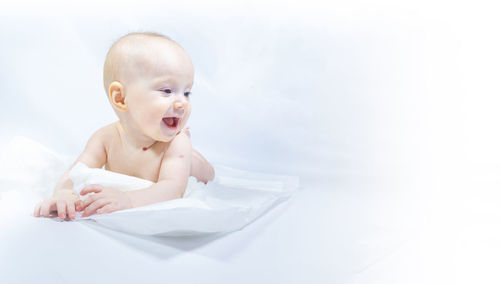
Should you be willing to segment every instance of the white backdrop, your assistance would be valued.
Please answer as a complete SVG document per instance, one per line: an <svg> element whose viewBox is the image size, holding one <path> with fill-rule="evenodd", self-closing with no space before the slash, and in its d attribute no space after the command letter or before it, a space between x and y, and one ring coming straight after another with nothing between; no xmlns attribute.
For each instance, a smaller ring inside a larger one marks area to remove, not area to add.
<svg viewBox="0 0 500 284"><path fill-rule="evenodd" d="M455 279L468 279L489 270L468 261L469 256L479 257L489 264L495 259L493 254L475 246L484 234L470 235L468 229L494 231L489 235L500 236L495 219L500 196L496 190L500 180L499 85L500 48L498 8L492 1L274 1L118 1L70 3L66 1L2 3L0 10L0 146L5 146L15 134L30 137L63 154L78 155L94 130L117 119L105 98L102 82L102 66L106 52L114 40L129 32L152 31L168 35L182 45L192 57L196 72L192 98L193 110L190 120L193 144L212 162L257 171L300 176L305 189L313 192L349 190L354 198L397 200L387 212L379 205L360 209L360 214L374 214L382 218L391 218L397 228L406 228L410 220L427 224L420 240L428 250L416 250L404 259L409 263L417 255L430 261L428 272L440 275L430 264L452 259L452 264L444 272L459 275ZM426 235L458 236L452 243L465 242L466 251L447 246L442 253L433 250L449 240L429 241ZM397 258L391 263L400 271L407 271L406 263ZM322 228L333 234L336 228ZM478 229L477 220L485 226Z"/></svg>
<svg viewBox="0 0 500 284"><path fill-rule="evenodd" d="M80 151L90 134L102 125L114 121L115 117L106 101L102 85L102 67L105 54L112 42L125 33L136 31L154 31L166 34L181 43L192 56L196 69L196 81L192 99L194 110L190 123L193 133L193 143L214 161L276 172L330 176L350 171L372 171L382 165L415 166L415 160L428 152L427 146L442 146L424 137L430 134L439 135L433 140L455 139L463 119L464 96L468 91L463 80L474 63L465 61L470 39L464 37L463 20L456 15L442 15L439 10L429 11L430 6L389 3L327 4L313 1L308 3L271 1L250 3L216 2L167 3L158 1L117 2L71 4L26 2L2 9L1 84L1 120L8 136L14 133L29 136L69 153Z"/></svg>

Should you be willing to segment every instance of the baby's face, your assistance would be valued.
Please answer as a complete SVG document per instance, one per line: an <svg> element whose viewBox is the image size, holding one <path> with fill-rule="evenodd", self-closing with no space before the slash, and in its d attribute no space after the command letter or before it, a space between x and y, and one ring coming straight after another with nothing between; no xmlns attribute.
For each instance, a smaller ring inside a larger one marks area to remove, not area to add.
<svg viewBox="0 0 500 284"><path fill-rule="evenodd" d="M172 140L175 136L185 125L191 112L189 97L193 83L194 71L190 58L180 47L170 44L145 51L148 58L137 67L131 79L124 83L125 96L131 121L143 134L157 141L167 142Z"/></svg>

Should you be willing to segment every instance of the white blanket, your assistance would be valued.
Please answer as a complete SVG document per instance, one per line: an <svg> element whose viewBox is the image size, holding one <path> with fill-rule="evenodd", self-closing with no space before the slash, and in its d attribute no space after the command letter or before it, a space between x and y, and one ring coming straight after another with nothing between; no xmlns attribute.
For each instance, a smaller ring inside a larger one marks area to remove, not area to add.
<svg viewBox="0 0 500 284"><path fill-rule="evenodd" d="M93 215L82 219L80 211L75 222L93 222L112 229L135 234L168 236L191 235L231 231L241 229L270 209L291 196L298 189L298 178L254 173L215 165L216 179L206 185L197 182L191 177L183 198L115 212L109 214ZM50 196L57 180L71 164L71 159L57 154L31 140L21 137L16 137L1 158L0 171L0 191L23 191L37 195L40 199ZM126 191L144 188L150 185L150 181L101 169L89 168L81 163L77 163L70 172L70 177L74 183L74 190L78 193L88 184L99 184Z"/></svg>

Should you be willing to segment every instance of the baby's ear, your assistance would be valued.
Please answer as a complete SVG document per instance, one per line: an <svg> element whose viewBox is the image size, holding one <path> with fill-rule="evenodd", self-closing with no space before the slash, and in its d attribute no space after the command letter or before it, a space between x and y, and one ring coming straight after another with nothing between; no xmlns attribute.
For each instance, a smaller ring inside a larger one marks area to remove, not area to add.
<svg viewBox="0 0 500 284"><path fill-rule="evenodd" d="M128 110L128 108L125 101L124 90L123 85L119 82L115 81L110 84L108 92L110 101L113 107L114 108L122 112L124 112Z"/></svg>

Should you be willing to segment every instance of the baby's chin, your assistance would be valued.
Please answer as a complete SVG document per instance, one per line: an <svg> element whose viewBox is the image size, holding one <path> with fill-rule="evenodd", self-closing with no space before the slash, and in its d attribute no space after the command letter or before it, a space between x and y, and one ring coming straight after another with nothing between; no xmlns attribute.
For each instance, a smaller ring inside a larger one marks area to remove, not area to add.
<svg viewBox="0 0 500 284"><path fill-rule="evenodd" d="M178 134L176 133L172 134L174 135L167 135L163 134L156 137L153 139L156 140L158 142L168 143L172 141L175 137Z"/></svg>
<svg viewBox="0 0 500 284"><path fill-rule="evenodd" d="M164 142L167 143L172 141L182 130L182 128L177 128L179 129L173 130L169 129L168 132L162 131L161 135L157 136L155 140L160 142Z"/></svg>

